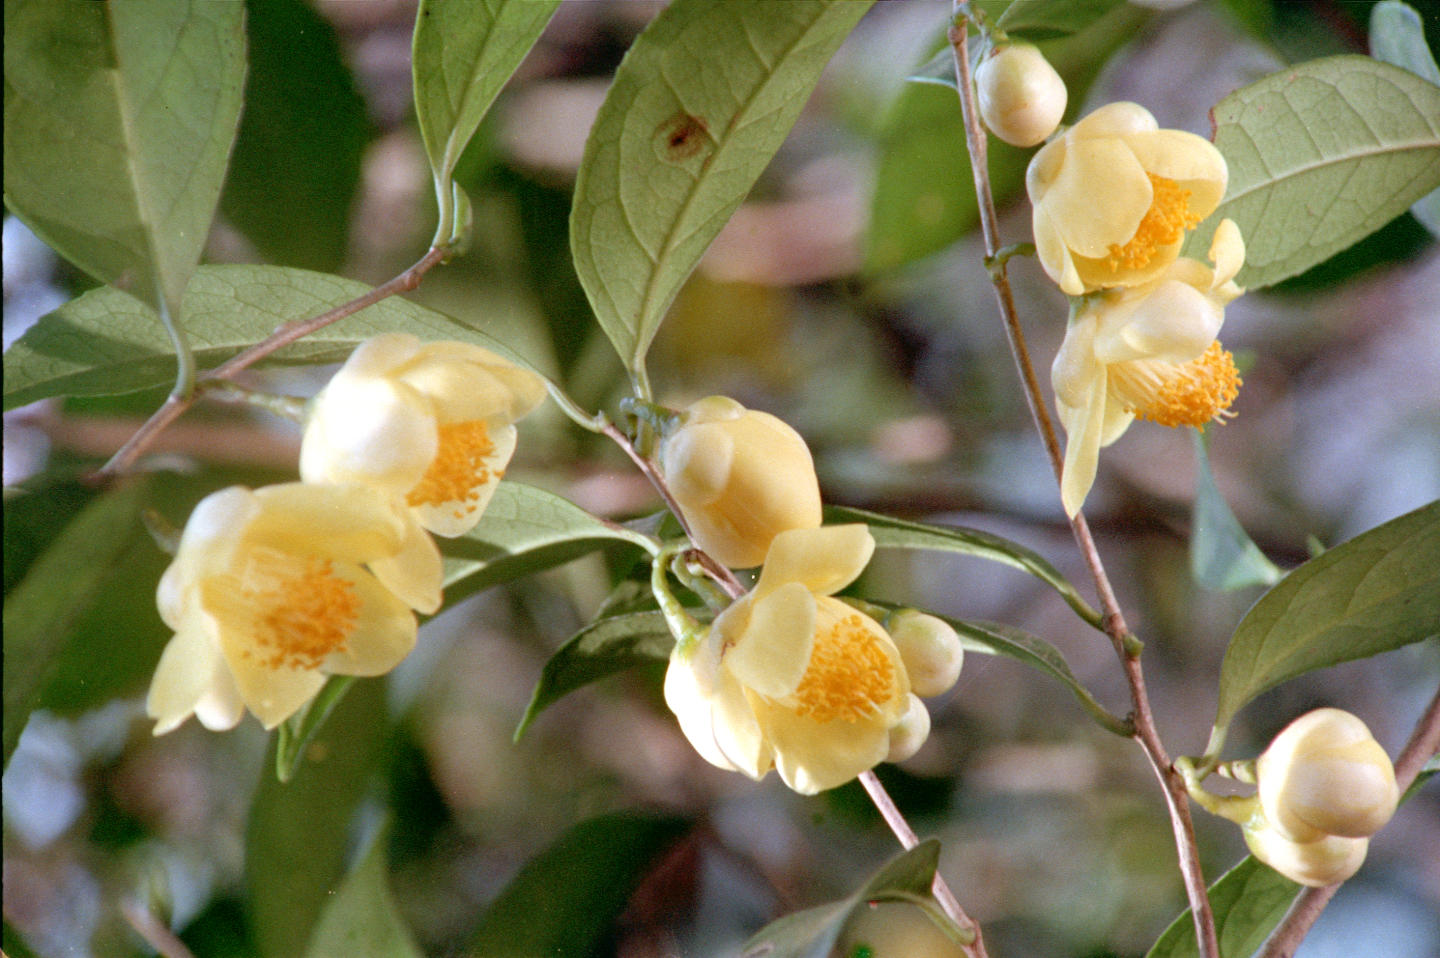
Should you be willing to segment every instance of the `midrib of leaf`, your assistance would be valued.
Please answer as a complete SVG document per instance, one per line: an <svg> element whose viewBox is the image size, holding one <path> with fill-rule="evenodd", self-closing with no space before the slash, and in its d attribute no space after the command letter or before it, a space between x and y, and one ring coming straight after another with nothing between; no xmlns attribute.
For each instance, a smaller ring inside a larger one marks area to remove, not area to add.
<svg viewBox="0 0 1440 958"><path fill-rule="evenodd" d="M1440 149L1440 137L1432 139L1409 142L1402 145L1383 146L1361 152L1347 153L1341 156L1324 158L1298 167L1287 169L1284 173L1277 175L1266 166L1265 171L1271 178L1260 181L1242 191L1225 196L1225 204L1235 202L1256 192L1319 170L1345 163L1386 155L1426 149ZM1247 138L1254 142L1246 130ZM1238 123L1233 125L1242 130Z"/></svg>
<svg viewBox="0 0 1440 958"><path fill-rule="evenodd" d="M648 324L658 291L658 280L680 242L675 239L681 223L687 219L707 173L732 142L730 135L747 126L749 110L774 81L778 71L772 67L766 70L766 79L754 88L749 96L741 100L742 106L733 116L725 131L726 139L717 139L717 149L703 163L670 227L666 232L657 257L652 257L653 268L640 309L640 319ZM819 8L811 22L774 62L782 64L790 54L808 40L815 26L830 10L829 6ZM631 362L632 368L639 369L656 330L645 331L644 341L637 337ZM638 246L644 251L645 246L632 222L629 205L621 203L626 222ZM747 28L745 34L757 61L764 67L766 63L757 50ZM684 100L667 75L664 82L680 103Z"/></svg>

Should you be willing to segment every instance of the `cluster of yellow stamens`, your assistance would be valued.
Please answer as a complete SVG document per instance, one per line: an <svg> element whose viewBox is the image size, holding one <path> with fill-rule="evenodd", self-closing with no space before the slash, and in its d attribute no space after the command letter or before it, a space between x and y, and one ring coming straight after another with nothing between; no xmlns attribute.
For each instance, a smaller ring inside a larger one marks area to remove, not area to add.
<svg viewBox="0 0 1440 958"><path fill-rule="evenodd" d="M858 614L851 614L827 629L817 630L811 657L804 675L793 694L798 701L797 713L821 723L838 719L853 722L875 714L879 706L891 696L895 679L894 667Z"/></svg>
<svg viewBox="0 0 1440 958"><path fill-rule="evenodd" d="M333 652L344 650L359 618L361 602L352 583L335 573L331 560L313 556L295 556L271 550L258 550L246 571L243 598L253 608L256 641L264 657L259 664L267 668L315 669Z"/></svg>
<svg viewBox="0 0 1440 958"><path fill-rule="evenodd" d="M1215 340L1198 359L1181 364L1147 360L1116 363L1111 366L1109 387L1130 413L1165 426L1202 426L1211 421L1221 421L1231 414L1229 407L1237 397L1241 380L1231 354Z"/></svg>
<svg viewBox="0 0 1440 958"><path fill-rule="evenodd" d="M1112 272L1122 268L1141 269L1150 262L1156 251L1180 240L1186 231L1195 227L1202 218L1190 212L1189 201L1191 191L1180 187L1174 180L1147 173L1153 192L1152 202L1131 239L1123 245L1111 244L1106 262Z"/></svg>
<svg viewBox="0 0 1440 958"><path fill-rule="evenodd" d="M439 425L438 452L422 478L405 496L409 506L457 504L454 515L458 518L475 511L478 492L490 480L491 472L485 464L485 459L495 452L485 421L476 420Z"/></svg>

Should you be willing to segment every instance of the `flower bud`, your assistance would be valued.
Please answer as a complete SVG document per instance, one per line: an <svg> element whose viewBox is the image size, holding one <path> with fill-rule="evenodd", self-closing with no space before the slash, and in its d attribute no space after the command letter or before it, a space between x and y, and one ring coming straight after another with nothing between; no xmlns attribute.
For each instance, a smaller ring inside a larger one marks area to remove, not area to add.
<svg viewBox="0 0 1440 958"><path fill-rule="evenodd" d="M1000 48L980 63L974 72L980 114L987 128L1000 139L1015 146L1028 147L1041 143L1056 130L1064 114L1067 102L1067 89L1062 79L1037 48L1029 44L1017 43Z"/></svg>
<svg viewBox="0 0 1440 958"><path fill-rule="evenodd" d="M890 730L889 750L885 759L890 762L900 762L911 757L917 752L927 739L931 728L931 720L928 710L922 701L914 694L909 694L906 712Z"/></svg>
<svg viewBox="0 0 1440 958"><path fill-rule="evenodd" d="M1258 827L1245 826L1243 833L1246 842L1254 856L1291 880L1307 886L1320 887L1347 880L1357 871L1365 859L1368 848L1368 839L1327 835L1316 841L1302 843L1291 840L1264 820L1263 816L1257 816Z"/></svg>
<svg viewBox="0 0 1440 958"><path fill-rule="evenodd" d="M715 396L693 403L682 415L681 425L662 439L658 459L659 468L692 533L697 546L728 567L747 568L761 564L775 535L791 529L820 527L821 500L812 457L802 437L788 425L768 413L750 410L730 398Z"/></svg>
<svg viewBox="0 0 1440 958"><path fill-rule="evenodd" d="M897 611L888 618L886 626L901 655L910 678L912 692L922 697L934 697L944 693L954 686L962 668L964 652L958 635L952 627L938 617L911 609Z"/></svg>
<svg viewBox="0 0 1440 958"><path fill-rule="evenodd" d="M1286 726L1256 762L1257 792L1266 817L1280 833L1298 842L1313 842L1322 836L1369 837L1386 824L1395 811L1399 794L1390 760L1361 719L1341 710L1326 707L1308 713Z"/></svg>

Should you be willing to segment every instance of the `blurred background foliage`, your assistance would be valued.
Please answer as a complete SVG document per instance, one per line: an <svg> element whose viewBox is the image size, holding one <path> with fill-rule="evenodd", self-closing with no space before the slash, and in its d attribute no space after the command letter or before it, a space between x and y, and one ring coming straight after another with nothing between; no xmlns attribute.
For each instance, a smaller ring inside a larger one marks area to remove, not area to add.
<svg viewBox="0 0 1440 958"><path fill-rule="evenodd" d="M357 682L287 785L276 782L265 736L253 722L220 736L191 724L157 741L143 717L143 690L167 634L152 605L165 555L136 527L80 614L71 650L38 678L43 698L4 777L5 953L103 957L153 954L125 916L160 915L198 956L301 956L327 893L380 835L394 904L422 954L724 955L776 915L847 895L898 849L855 784L809 799L709 767L692 752L660 700L657 669L637 669L563 699L511 742L545 658L591 616L636 557L622 546L457 604L425 625L417 651L389 678ZM657 340L650 364L658 398L674 406L716 392L785 417L811 441L827 502L978 526L1029 545L1083 582L1047 464L1030 425L985 275L954 91L902 82L940 47L948 1L878 4L838 53L787 143L684 289ZM933 704L934 734L914 760L879 772L920 834L942 838L941 869L1000 956L1141 955L1184 904L1163 805L1138 750L1087 722L1064 688L1008 660L971 658L955 691ZM1440 250L1408 213L1356 248L1279 287L1231 305L1223 339L1250 363L1234 420L1210 438L1216 482L1264 553L1283 567L1440 495ZM207 260L295 265L382 283L423 254L435 213L410 95L411 0L247 0L251 65L244 114ZM475 203L473 247L430 277L412 297L546 358L581 404L611 410L626 388L619 364L592 318L568 256L569 195L589 124L621 55L661 4L640 0L565 2L464 155L457 176ZM1200 752L1209 728L1223 643L1256 591L1209 593L1190 581L1186 552L1195 463L1189 435L1150 427L1133 429L1106 458L1087 510L1133 628L1146 640L1150 693L1172 752ZM1369 2L1219 0L1170 9L1122 5L1086 32L1046 47L1071 84L1071 120L1106 100L1136 99L1166 125L1208 134L1207 109L1232 89L1295 60L1365 49ZM6 505L6 592L68 520L97 496L75 478L111 453L162 397L147 394L38 404L5 415L5 483L47 490ZM961 617L1009 622L1054 642L1086 685L1117 710L1126 696L1109 647L1034 580L972 559L909 552L882 554L867 572L866 593ZM1362 926L1376 955L1420 958L1440 952L1440 796L1433 785L1401 811L1300 953L1356 956L1349 932ZM255 412L207 404L164 434L139 495L174 526L207 491L292 477L299 432ZM1359 714L1394 755L1440 673L1434 641L1287 683L1249 706L1232 735L1231 754L1253 754L1295 714L1330 703ZM659 504L614 448L548 409L527 420L511 476L561 493L599 515L629 519ZM7 217L4 230L5 340L90 284ZM1046 366L1064 330L1065 302L1032 260L1011 268L1033 355ZM1006 241L1028 238L1022 150L991 152ZM1201 817L1201 847L1212 879L1243 854L1236 829ZM325 371L254 372L250 384L308 395ZM1436 48L1440 3L1416 3Z"/></svg>

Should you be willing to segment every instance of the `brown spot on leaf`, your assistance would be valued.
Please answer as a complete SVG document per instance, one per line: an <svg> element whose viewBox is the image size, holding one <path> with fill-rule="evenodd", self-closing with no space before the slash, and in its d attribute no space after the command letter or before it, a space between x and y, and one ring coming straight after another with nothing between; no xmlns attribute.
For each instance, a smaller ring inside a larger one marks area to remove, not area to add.
<svg viewBox="0 0 1440 958"><path fill-rule="evenodd" d="M712 143L707 123L704 119L681 111L665 121L657 128L657 143L664 158L672 162L683 162L703 152Z"/></svg>

